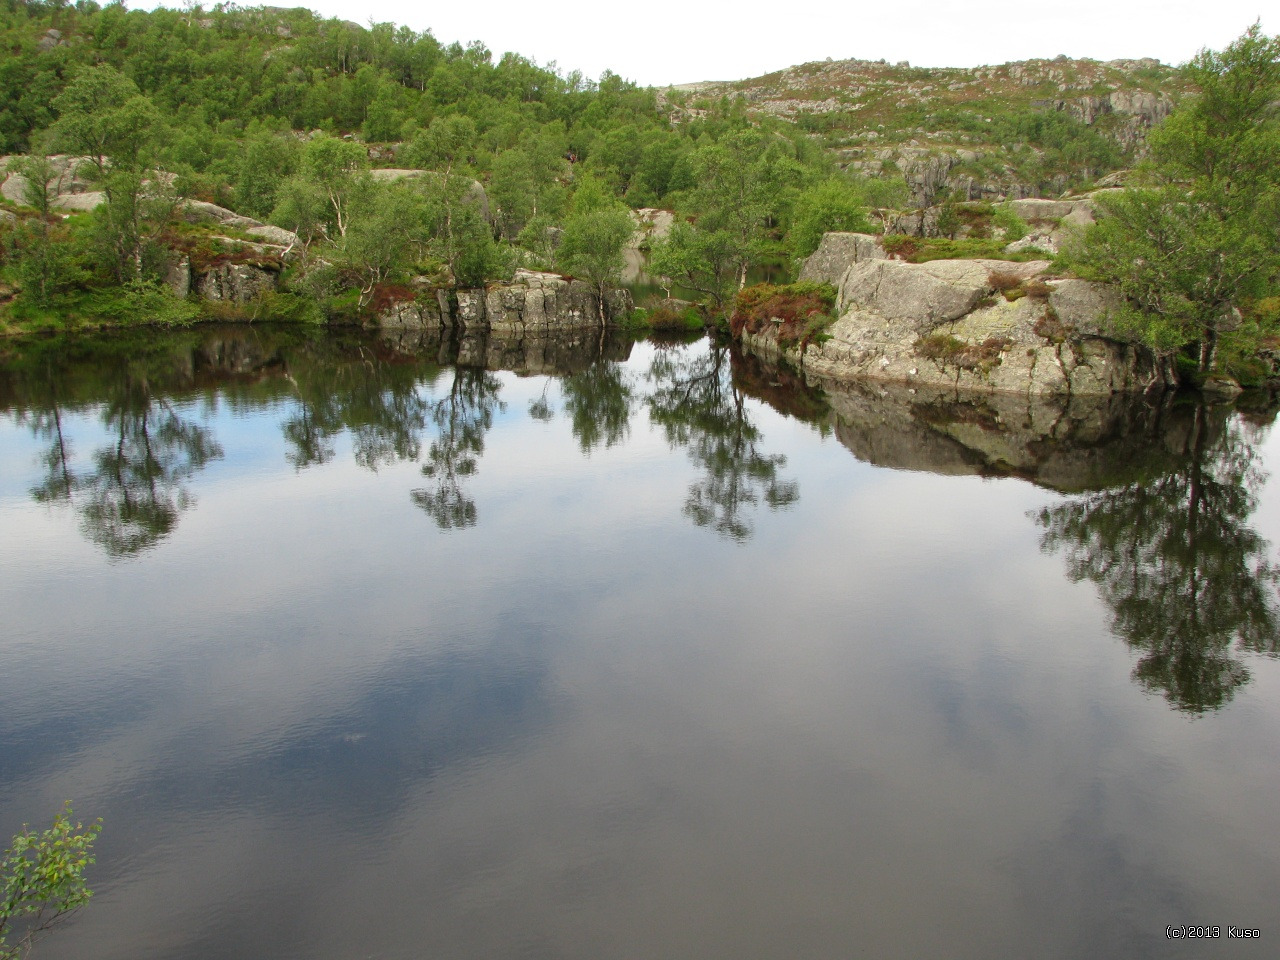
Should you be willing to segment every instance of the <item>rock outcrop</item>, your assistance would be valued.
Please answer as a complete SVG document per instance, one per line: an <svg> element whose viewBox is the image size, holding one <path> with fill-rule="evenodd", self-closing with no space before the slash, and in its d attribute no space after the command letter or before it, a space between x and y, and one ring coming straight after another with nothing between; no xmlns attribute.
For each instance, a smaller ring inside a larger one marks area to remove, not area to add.
<svg viewBox="0 0 1280 960"><path fill-rule="evenodd" d="M257 299L263 294L277 289L278 273L254 265L243 263L227 263L212 268L194 277L190 287L203 299L214 302L245 303ZM170 277L170 284L174 285L180 274ZM178 293L178 288L173 286L174 292Z"/></svg>
<svg viewBox="0 0 1280 960"><path fill-rule="evenodd" d="M781 323L743 333L744 344L767 355L783 355L810 374L844 381L870 380L989 393L1095 395L1143 391L1167 385L1165 372L1145 349L1110 338L1101 324L1106 314L1117 305L1117 294L1110 288L1076 279L1040 279L1048 265L1045 261L1018 263L989 260L954 260L914 264L888 259L860 259L848 255L848 265L839 282L835 323L807 342L780 342ZM830 276L840 263L834 258L812 272Z"/></svg>
<svg viewBox="0 0 1280 960"><path fill-rule="evenodd" d="M883 260L888 256L876 237L864 234L844 232L827 232L823 237L817 250L806 259L799 276L800 281L827 283L837 287L852 264L869 260Z"/></svg>
<svg viewBox="0 0 1280 960"><path fill-rule="evenodd" d="M188 199L180 202L178 212L185 222L234 229L261 239L265 243L279 248L276 253L288 251L299 241L295 233L270 225L209 202ZM92 189L93 185L85 173L87 158L64 155L48 156L55 175L50 187L53 195L52 207L63 212L87 212L105 203L106 197L102 191ZM25 177L11 172L0 184L0 196L11 203L22 204L26 202L27 183ZM160 173L158 178L168 184L172 179L172 174ZM6 170L10 157L0 158L0 171Z"/></svg>
<svg viewBox="0 0 1280 960"><path fill-rule="evenodd" d="M594 288L582 281L570 279L555 274L519 269L510 282L493 284L484 289L438 290L433 294L391 304L378 315L377 325L385 329L436 330L456 328L468 331L484 331L505 337L540 337L564 331L597 330L601 327L600 304ZM625 317L633 309L629 291L617 288L606 295L604 304L607 321Z"/></svg>
<svg viewBox="0 0 1280 960"><path fill-rule="evenodd" d="M1017 216L1027 222L1029 229L1027 235L1005 246L1006 252L1014 253L1034 248L1052 254L1057 254L1068 236L1073 232L1079 232L1096 221L1097 208L1090 196L1071 199L1040 199L1028 198L1009 201L1007 205Z"/></svg>

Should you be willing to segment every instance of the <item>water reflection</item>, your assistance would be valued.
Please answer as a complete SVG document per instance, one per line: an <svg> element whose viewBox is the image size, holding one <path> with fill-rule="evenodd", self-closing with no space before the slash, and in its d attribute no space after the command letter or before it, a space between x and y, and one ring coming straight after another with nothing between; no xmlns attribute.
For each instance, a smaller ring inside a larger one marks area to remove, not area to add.
<svg viewBox="0 0 1280 960"><path fill-rule="evenodd" d="M676 348L658 351L647 374L654 388L647 401L650 420L661 427L671 446L686 448L690 459L704 474L690 486L683 511L696 525L713 528L717 533L740 542L752 536L753 528L747 509L762 501L772 510L786 508L799 500L799 486L794 480L784 479L779 472L786 462L785 456L761 451L763 435L752 419L745 392L732 376L729 348L712 342L705 350L689 351Z"/></svg>
<svg viewBox="0 0 1280 960"><path fill-rule="evenodd" d="M109 382L99 416L110 441L96 448L84 463L78 461L64 427L63 410L52 369L44 385L45 403L31 407L21 417L36 435L50 444L41 459L45 476L30 493L40 503L69 505L79 514L82 533L114 558L130 557L155 545L174 529L182 513L195 503L185 481L224 453L207 429L181 414L168 400L155 394L146 373L126 366Z"/></svg>
<svg viewBox="0 0 1280 960"><path fill-rule="evenodd" d="M1093 581L1112 612L1112 630L1141 654L1132 676L1144 689L1161 693L1176 709L1199 714L1227 704L1251 675L1235 654L1237 649L1275 655L1280 643L1280 611L1276 608L1280 573L1269 557L1269 544L1249 525L1265 476L1254 460L1261 427L1252 429L1238 419L1228 421L1226 410L1195 405L1182 420L1185 427L1178 468L1156 477L1076 497L1036 513L1035 520L1043 529L1042 550L1064 553L1070 579Z"/></svg>
<svg viewBox="0 0 1280 960"><path fill-rule="evenodd" d="M418 365L395 364L361 349L355 358L317 363L310 358L295 358L285 373L297 396L296 411L281 424L290 448L286 458L298 469L327 462L334 457L333 439L346 431L351 434L354 459L361 466L374 471L399 460L416 460L420 453L420 437L427 421L427 405L419 389L423 381L429 383L440 371Z"/></svg>
<svg viewBox="0 0 1280 960"><path fill-rule="evenodd" d="M454 371L450 388L444 396L429 404L431 420L438 430L421 470L424 477L436 481L433 487L414 489L410 494L412 501L429 515L442 530L457 529L473 526L477 518L476 504L463 490L462 479L474 475L484 448L485 435L492 427L495 410L506 409L498 397L502 383L493 375L481 369L457 367Z"/></svg>
<svg viewBox="0 0 1280 960"><path fill-rule="evenodd" d="M622 365L601 360L582 371L565 377L561 381L560 386L573 434L583 454L589 454L599 446L611 447L625 440L630 430L630 417L636 397L629 373Z"/></svg>
<svg viewBox="0 0 1280 960"><path fill-rule="evenodd" d="M822 383L836 438L859 459L884 467L948 475L1015 476L1052 490L1073 492L1097 489L1172 470L1180 458L1179 423L1170 398L1110 396L1042 397L1019 395L969 394L892 385L864 386Z"/></svg>

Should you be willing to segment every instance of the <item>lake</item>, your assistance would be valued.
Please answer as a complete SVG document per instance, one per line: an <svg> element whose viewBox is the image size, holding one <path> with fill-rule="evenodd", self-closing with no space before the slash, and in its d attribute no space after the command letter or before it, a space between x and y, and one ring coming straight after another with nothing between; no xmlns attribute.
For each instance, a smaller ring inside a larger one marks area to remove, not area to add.
<svg viewBox="0 0 1280 960"><path fill-rule="evenodd" d="M65 801L104 824L87 908L36 949L37 958L352 960L363 958L1275 957L1280 930L1280 602L1277 597L1280 491L1274 406L1248 400L1231 409L1177 397L1061 403L813 385L708 341L660 344L586 335L549 342L439 342L246 327L0 344L0 834L48 823ZM1219 926L1216 942L1167 938L1170 924ZM1259 929L1260 940L1228 939L1230 926Z"/></svg>

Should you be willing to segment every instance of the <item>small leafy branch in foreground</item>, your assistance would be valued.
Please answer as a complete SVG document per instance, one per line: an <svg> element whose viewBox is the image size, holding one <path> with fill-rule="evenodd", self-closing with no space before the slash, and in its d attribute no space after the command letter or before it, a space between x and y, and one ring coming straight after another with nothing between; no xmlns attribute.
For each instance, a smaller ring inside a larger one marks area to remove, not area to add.
<svg viewBox="0 0 1280 960"><path fill-rule="evenodd" d="M50 829L37 833L24 827L13 839L0 864L0 960L20 960L34 943L92 897L83 877L84 869L95 861L90 849L101 828L100 819L87 826L74 819L69 802L64 813L57 814Z"/></svg>

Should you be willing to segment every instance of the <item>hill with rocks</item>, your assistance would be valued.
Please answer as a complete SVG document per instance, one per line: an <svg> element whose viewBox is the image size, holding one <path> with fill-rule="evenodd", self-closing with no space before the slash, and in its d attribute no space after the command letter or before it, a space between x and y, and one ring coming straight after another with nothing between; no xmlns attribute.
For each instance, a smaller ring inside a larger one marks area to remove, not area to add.
<svg viewBox="0 0 1280 960"><path fill-rule="evenodd" d="M926 68L882 61L845 60L808 63L752 79L688 84L665 88L660 94L674 121L691 121L731 105L753 118L776 117L794 123L833 151L844 169L874 175L900 173L906 178L915 206L927 207L952 196L965 200L1055 195L1122 169L1142 155L1147 131L1170 113L1189 87L1176 69L1149 58L1103 62L1061 58L965 68Z"/></svg>

